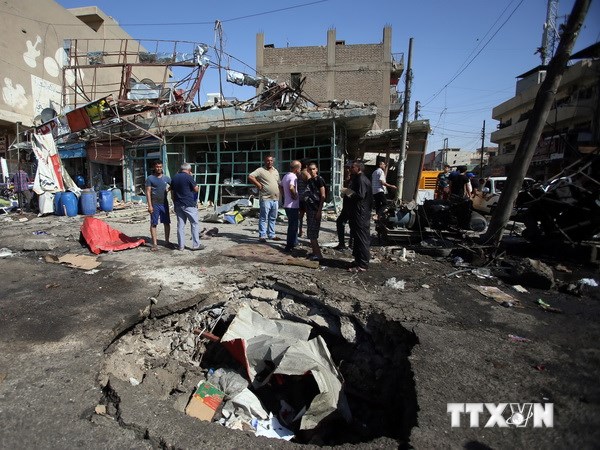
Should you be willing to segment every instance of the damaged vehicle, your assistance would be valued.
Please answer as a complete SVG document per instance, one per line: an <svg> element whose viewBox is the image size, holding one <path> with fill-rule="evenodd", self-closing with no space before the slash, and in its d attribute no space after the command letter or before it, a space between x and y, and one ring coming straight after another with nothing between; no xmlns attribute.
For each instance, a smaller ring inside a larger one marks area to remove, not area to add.
<svg viewBox="0 0 600 450"><path fill-rule="evenodd" d="M530 241L536 241L552 239L566 240L573 243L591 239L600 233L600 183L591 174L598 174L598 158L588 168L593 169L588 173L581 171L571 176L554 179L543 187L536 187L528 192L533 199L525 203L521 218L526 228L523 232L523 237Z"/></svg>
<svg viewBox="0 0 600 450"><path fill-rule="evenodd" d="M484 214L492 214L495 208L497 207L501 193L505 185L506 185L507 177L489 177L481 191L482 192L477 192L473 198L473 209ZM535 184L535 180L532 178L525 178L523 181L522 188L516 202L516 209L524 202L528 199L521 194L530 190Z"/></svg>

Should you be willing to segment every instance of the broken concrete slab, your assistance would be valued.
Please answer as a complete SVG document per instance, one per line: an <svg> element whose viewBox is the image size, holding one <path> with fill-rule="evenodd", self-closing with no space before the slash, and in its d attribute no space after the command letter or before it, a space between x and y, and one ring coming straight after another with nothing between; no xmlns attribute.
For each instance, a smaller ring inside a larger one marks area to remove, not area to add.
<svg viewBox="0 0 600 450"><path fill-rule="evenodd" d="M523 258L514 265L511 270L511 277L514 283L519 283L524 286L542 289L551 289L555 284L553 272L550 266L538 260L527 258Z"/></svg>
<svg viewBox="0 0 600 450"><path fill-rule="evenodd" d="M23 251L50 251L55 249L59 247L59 244L57 240L51 237L40 237L36 238L28 238L23 241Z"/></svg>
<svg viewBox="0 0 600 450"><path fill-rule="evenodd" d="M259 299L268 301L275 300L278 298L278 291L270 289L258 288L253 288L250 292L251 297Z"/></svg>

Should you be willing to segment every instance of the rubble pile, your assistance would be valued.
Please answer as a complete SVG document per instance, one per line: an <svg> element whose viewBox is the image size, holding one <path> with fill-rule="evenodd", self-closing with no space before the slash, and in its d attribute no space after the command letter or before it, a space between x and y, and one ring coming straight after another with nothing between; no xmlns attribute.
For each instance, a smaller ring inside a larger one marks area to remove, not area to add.
<svg viewBox="0 0 600 450"><path fill-rule="evenodd" d="M172 404L172 414L183 414L208 422L216 422L228 428L263 436L321 445L336 445L353 442L365 442L383 437L405 440L416 416L416 400L408 356L416 340L414 334L379 315L362 317L345 314L327 305L313 292L301 292L280 282L265 279L253 282L220 286L220 301L163 317L144 320L112 344L106 352L106 360L99 377L106 394L99 405L117 420L122 406L118 404L120 396L115 387L137 390L137 394L154 397Z"/></svg>

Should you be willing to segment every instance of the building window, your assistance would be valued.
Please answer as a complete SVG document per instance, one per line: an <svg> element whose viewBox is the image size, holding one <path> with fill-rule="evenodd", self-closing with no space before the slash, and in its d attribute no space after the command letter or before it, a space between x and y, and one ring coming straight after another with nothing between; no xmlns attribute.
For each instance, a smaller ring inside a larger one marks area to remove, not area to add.
<svg viewBox="0 0 600 450"><path fill-rule="evenodd" d="M301 73L292 73L290 82L291 86L289 86L293 89L298 89L300 88L301 80Z"/></svg>
<svg viewBox="0 0 600 450"><path fill-rule="evenodd" d="M511 153L515 151L516 149L516 148L515 144L509 142L503 145L503 153Z"/></svg>

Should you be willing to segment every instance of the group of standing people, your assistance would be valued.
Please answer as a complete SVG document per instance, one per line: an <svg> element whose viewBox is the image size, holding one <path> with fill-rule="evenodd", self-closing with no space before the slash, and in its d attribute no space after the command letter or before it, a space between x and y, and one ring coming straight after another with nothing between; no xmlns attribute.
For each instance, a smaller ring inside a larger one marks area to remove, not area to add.
<svg viewBox="0 0 600 450"><path fill-rule="evenodd" d="M285 251L290 253L298 243L298 239L302 234L302 218L306 216L306 235L310 242L311 248L310 259L316 261L324 259L318 241L321 224L323 207L327 194L326 181L318 174L318 165L314 162L309 162L303 167L302 162L296 159L290 163L290 169L280 181L278 172L274 167L274 157L268 154L262 167L252 172L247 179L259 189L259 241L266 242L267 238L277 240L275 233L275 224L279 199L280 197L288 220ZM353 272L362 272L368 269L369 259L371 210L373 202L373 194L370 180L365 176L363 163L357 161L348 165L343 194L343 207L340 216L350 224L350 232L353 250L354 261L349 270ZM344 232L342 223L341 236L343 240ZM275 191L274 185L279 186L279 191Z"/></svg>
<svg viewBox="0 0 600 450"><path fill-rule="evenodd" d="M170 242L170 217L168 199L168 193L171 193L175 213L177 220L177 247L180 251L185 249L185 227L188 221L190 222L192 239L192 250L201 250L206 247L200 243L197 197L199 188L192 175L191 165L187 163L182 164L179 171L172 179L163 173L163 164L159 159L152 163L153 173L145 181L147 205L150 216L150 231L152 242L151 251L158 251L157 227L159 222L164 225L165 241L167 246L173 248Z"/></svg>
<svg viewBox="0 0 600 450"><path fill-rule="evenodd" d="M456 201L463 199L471 199L479 189L481 181L476 178L473 173L468 172L467 166L458 166L453 172L450 165L446 164L439 175L438 173L435 196L436 199Z"/></svg>
<svg viewBox="0 0 600 450"><path fill-rule="evenodd" d="M288 219L285 252L291 252L298 244L298 239L302 234L302 220L306 216L306 234L311 246L310 260L319 261L324 258L318 241L321 224L323 207L327 196L326 182L319 174L316 162L309 162L304 166L300 160L291 161L289 170L282 179L274 165L274 156L266 155L264 165L249 174L248 179L259 190L259 220L258 227L259 241L280 240L274 233L280 198ZM164 225L165 241L167 246L174 248L170 241L170 219L167 193L171 193L177 220L177 248L182 251L185 247L185 228L188 220L191 226L192 250L200 250L206 248L200 243L197 198L199 188L191 174L191 165L187 163L182 164L179 171L172 179L164 174L162 161L153 161L153 172L145 182L153 252L158 250L157 227L160 222ZM364 173L364 164L358 160L345 166L347 170L343 190L343 206L337 226L340 242L344 242L344 223L349 222L354 261L348 271L362 272L367 270L370 258L370 226L374 195L379 199L379 194L389 187L396 188L386 183L385 176L376 171L373 178L377 180L373 188L371 181ZM381 163L378 170L384 171L385 164Z"/></svg>

